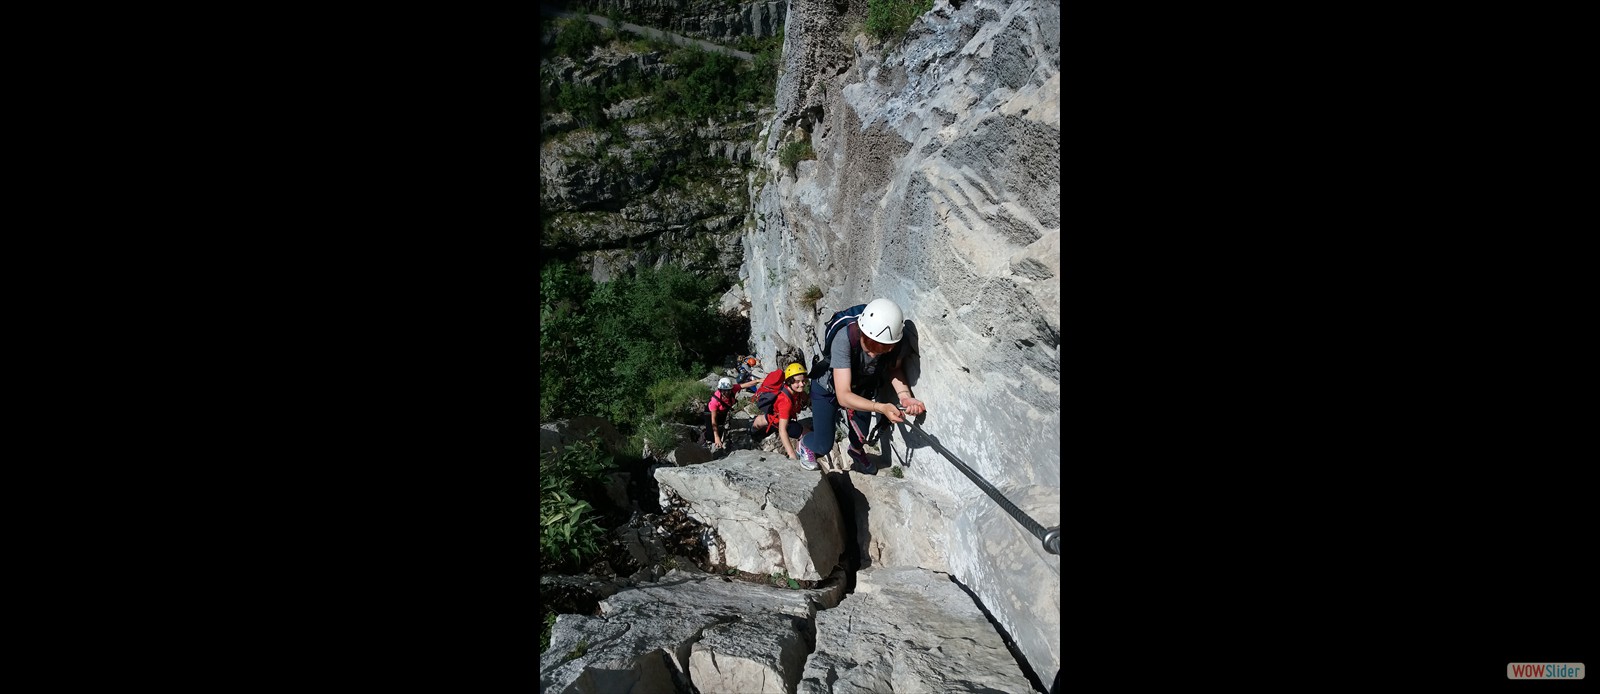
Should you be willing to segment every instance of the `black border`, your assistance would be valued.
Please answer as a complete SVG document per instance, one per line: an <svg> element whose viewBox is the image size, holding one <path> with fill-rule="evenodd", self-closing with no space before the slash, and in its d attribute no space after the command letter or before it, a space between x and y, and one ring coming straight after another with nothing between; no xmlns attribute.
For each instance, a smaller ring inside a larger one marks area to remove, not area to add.
<svg viewBox="0 0 1600 694"><path fill-rule="evenodd" d="M1580 630L1597 622L1582 599L1593 578L1539 554L1543 547L1589 547L1582 396L1593 379L1584 318L1589 274L1575 233L1590 226L1576 182L1590 157L1572 16L1485 14L1474 8L1331 10L1130 8L1118 15L1075 6L1063 10L1063 214L1075 231L1064 246L1064 359L1079 366L1064 399L1071 527L1066 688L1126 687L1130 671L1184 685L1251 686L1218 663L1254 666L1265 688L1392 679L1432 687L1503 680L1506 661L1600 661ZM107 51L116 75L93 90L116 129L101 152L118 180L95 182L110 222L157 228L187 253L145 249L135 286L174 283L135 345L165 397L134 421L181 426L189 484L152 491L187 519L148 583L170 608L158 652L186 651L199 681L528 682L531 604L526 461L533 436L534 335L524 318L533 304L536 92L527 82L537 8L506 17L443 11L338 12L227 15L155 28ZM1285 551L1286 540L1310 536L1312 548ZM1571 613L1537 610L1575 599Z"/></svg>

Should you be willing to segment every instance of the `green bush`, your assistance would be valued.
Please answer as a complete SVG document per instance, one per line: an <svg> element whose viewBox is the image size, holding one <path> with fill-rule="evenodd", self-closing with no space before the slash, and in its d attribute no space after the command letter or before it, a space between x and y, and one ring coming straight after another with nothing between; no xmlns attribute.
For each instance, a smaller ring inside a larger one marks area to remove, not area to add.
<svg viewBox="0 0 1600 694"><path fill-rule="evenodd" d="M608 37L614 41L622 40L625 34L620 25L626 20L621 12L618 8L612 7L605 12L605 17L609 20L608 33Z"/></svg>
<svg viewBox="0 0 1600 694"><path fill-rule="evenodd" d="M781 61L780 50L767 50L755 54L749 69L741 74L740 101L770 105L774 102L778 73L778 66Z"/></svg>
<svg viewBox="0 0 1600 694"><path fill-rule="evenodd" d="M549 646L550 636L557 619L557 613L550 612L545 614L541 638L540 652L542 653L547 650Z"/></svg>
<svg viewBox="0 0 1600 694"><path fill-rule="evenodd" d="M642 457L643 445L648 442L651 450L661 455L674 448L680 443L678 432L668 426L660 419L653 417L647 417L638 424L632 445L637 447Z"/></svg>
<svg viewBox="0 0 1600 694"><path fill-rule="evenodd" d="M649 388L648 397L653 407L652 414L666 420L687 423L698 423L700 413L704 412L711 390L697 380L686 378L666 378L658 381Z"/></svg>
<svg viewBox="0 0 1600 694"><path fill-rule="evenodd" d="M590 85L578 83L561 84L555 92L555 102L559 109L572 115L577 122L586 126L601 124L605 121L604 108L608 103L606 93Z"/></svg>
<svg viewBox="0 0 1600 694"><path fill-rule="evenodd" d="M563 20L555 41L555 50L558 54L576 59L586 57L594 47L602 44L606 40L597 26L586 19Z"/></svg>
<svg viewBox="0 0 1600 694"><path fill-rule="evenodd" d="M708 52L695 46L676 50L667 56L667 61L680 69L682 77L666 83L666 93L662 103L672 115L696 119L731 114L739 109L741 95L749 90L740 90L741 82L739 72L742 61L732 57Z"/></svg>
<svg viewBox="0 0 1600 694"><path fill-rule="evenodd" d="M708 369L704 366L743 349L748 336L737 331L738 325L715 311L715 305L725 288L718 280L669 265L658 269L646 268L597 286L584 271L554 260L541 268L540 317L540 419L544 421L580 415L604 416L627 435L659 408L655 398L674 398L684 386L661 386L653 397L650 389L662 380L703 378ZM709 391L697 386L703 398Z"/></svg>
<svg viewBox="0 0 1600 694"><path fill-rule="evenodd" d="M915 19L932 8L933 0L868 0L867 30L880 40L884 40L903 36Z"/></svg>
<svg viewBox="0 0 1600 694"><path fill-rule="evenodd" d="M538 475L540 483L540 571L582 567L601 553L606 532L600 523L602 516L585 498L598 498L603 485L605 474L615 467L613 457L603 449L596 435L587 440L571 442L558 454L547 452L541 456Z"/></svg>
<svg viewBox="0 0 1600 694"><path fill-rule="evenodd" d="M798 141L786 143L779 150L780 163L786 168L792 170L799 161L816 159L814 151L808 138Z"/></svg>

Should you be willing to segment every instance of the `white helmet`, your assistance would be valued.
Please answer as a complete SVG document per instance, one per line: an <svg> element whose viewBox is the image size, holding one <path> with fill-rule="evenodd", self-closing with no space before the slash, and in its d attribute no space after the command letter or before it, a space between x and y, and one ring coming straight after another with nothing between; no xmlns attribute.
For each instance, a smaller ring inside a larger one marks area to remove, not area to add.
<svg viewBox="0 0 1600 694"><path fill-rule="evenodd" d="M899 342L903 336L904 317L901 309L891 300L884 298L878 298L867 304L858 319L858 326L862 333L877 342L885 344L893 344Z"/></svg>
<svg viewBox="0 0 1600 694"><path fill-rule="evenodd" d="M735 387L731 379L732 378L724 377L718 381L717 390L731 390Z"/></svg>

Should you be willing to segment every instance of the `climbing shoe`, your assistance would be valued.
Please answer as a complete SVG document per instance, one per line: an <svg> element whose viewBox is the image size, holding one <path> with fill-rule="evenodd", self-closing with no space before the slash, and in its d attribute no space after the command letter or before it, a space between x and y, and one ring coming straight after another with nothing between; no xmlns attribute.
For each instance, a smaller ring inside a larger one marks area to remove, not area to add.
<svg viewBox="0 0 1600 694"><path fill-rule="evenodd" d="M797 442L797 456L803 469L813 471L819 469L816 460L816 455L806 447L803 441Z"/></svg>

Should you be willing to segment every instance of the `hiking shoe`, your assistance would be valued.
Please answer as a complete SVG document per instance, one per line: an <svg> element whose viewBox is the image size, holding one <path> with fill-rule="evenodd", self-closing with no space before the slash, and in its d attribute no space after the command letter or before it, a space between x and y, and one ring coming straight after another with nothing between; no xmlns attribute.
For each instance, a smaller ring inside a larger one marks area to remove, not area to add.
<svg viewBox="0 0 1600 694"><path fill-rule="evenodd" d="M818 466L816 460L816 455L806 447L802 440L797 443L797 456L803 469L810 471L818 470Z"/></svg>

